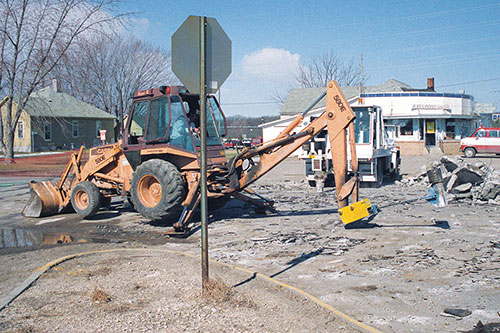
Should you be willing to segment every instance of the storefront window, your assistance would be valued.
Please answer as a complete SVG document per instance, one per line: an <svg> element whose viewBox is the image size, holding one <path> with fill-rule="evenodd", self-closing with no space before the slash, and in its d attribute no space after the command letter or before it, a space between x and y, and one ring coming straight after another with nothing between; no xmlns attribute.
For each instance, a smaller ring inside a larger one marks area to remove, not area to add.
<svg viewBox="0 0 500 333"><path fill-rule="evenodd" d="M410 120L405 120L401 121L400 126L400 135L405 136L413 135L413 120L409 119Z"/></svg>
<svg viewBox="0 0 500 333"><path fill-rule="evenodd" d="M450 120L446 120L446 139L454 139L455 137L455 122Z"/></svg>

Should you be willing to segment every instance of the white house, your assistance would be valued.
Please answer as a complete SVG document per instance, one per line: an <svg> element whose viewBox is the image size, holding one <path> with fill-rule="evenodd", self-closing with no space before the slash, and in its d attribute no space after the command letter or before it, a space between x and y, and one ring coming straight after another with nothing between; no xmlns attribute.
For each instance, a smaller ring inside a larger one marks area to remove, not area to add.
<svg viewBox="0 0 500 333"><path fill-rule="evenodd" d="M378 86L364 87L341 87L342 91L352 106L363 105L376 105L382 108L388 135L395 140L401 149L401 153L407 155L421 155L433 150L437 152L452 153L458 153L459 139L472 133L479 123L479 116L475 111L475 104L473 96L463 93L451 93L435 92L434 87L434 78L429 78L425 89L415 89L404 83L392 79ZM323 92L324 88L292 89L280 112L280 119L262 125L264 142L276 136L299 113L305 110ZM325 108L324 98L307 116L318 116ZM306 118L301 128L308 124L310 118Z"/></svg>

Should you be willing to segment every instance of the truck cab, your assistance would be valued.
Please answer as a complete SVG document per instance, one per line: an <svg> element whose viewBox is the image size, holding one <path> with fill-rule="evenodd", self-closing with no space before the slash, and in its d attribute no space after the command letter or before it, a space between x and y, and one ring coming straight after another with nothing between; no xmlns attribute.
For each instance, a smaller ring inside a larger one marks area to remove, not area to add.
<svg viewBox="0 0 500 333"><path fill-rule="evenodd" d="M356 116L354 124L355 133L356 151L359 167L359 177L361 182L369 183L373 183L379 186L382 185L384 176L391 176L394 178L399 178L400 160L400 153L393 140L389 139L385 130L383 117L381 108L377 106L354 106L352 108ZM331 149L326 130L320 133L303 147L304 153L299 157L305 160L306 178L311 186L317 186L319 181L326 186L334 186L333 168L331 158Z"/></svg>
<svg viewBox="0 0 500 333"><path fill-rule="evenodd" d="M200 112L199 95L189 93L183 86L162 86L158 88L139 91L134 94L131 108L124 131L122 144L124 152L133 168L140 164L150 156L162 155L177 166L180 170L185 169L198 168L200 147L199 133L200 123ZM226 136L226 119L215 97L210 95L207 99L207 161L208 165L227 164L222 138Z"/></svg>

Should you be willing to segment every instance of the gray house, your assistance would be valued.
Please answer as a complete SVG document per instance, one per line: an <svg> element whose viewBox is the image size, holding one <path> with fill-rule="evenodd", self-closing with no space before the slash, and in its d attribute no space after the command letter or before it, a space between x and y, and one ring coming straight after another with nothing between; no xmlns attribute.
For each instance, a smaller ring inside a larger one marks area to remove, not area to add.
<svg viewBox="0 0 500 333"><path fill-rule="evenodd" d="M15 134L14 150L20 152L45 151L63 149L73 149L83 145L90 147L101 144L101 130L105 130L105 143L114 142L114 122L116 117L74 97L57 91L55 83L52 87L46 87L32 94L20 117ZM5 105L2 109L2 116L5 116ZM12 107L17 108L17 102Z"/></svg>

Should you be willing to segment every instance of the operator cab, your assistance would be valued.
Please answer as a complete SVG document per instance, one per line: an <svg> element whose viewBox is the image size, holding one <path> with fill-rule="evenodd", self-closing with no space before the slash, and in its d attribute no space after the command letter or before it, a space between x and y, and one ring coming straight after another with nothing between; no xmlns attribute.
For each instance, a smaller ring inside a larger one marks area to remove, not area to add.
<svg viewBox="0 0 500 333"><path fill-rule="evenodd" d="M129 121L125 129L124 146L135 145L148 146L162 144L167 144L189 152L195 152L200 145L199 135L200 119L200 104L199 95L189 93L184 87L176 86L163 87L139 91L134 94ZM207 96L207 145L212 146L222 145L222 139L226 134L226 127L225 118L214 96Z"/></svg>

